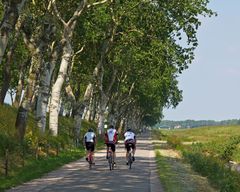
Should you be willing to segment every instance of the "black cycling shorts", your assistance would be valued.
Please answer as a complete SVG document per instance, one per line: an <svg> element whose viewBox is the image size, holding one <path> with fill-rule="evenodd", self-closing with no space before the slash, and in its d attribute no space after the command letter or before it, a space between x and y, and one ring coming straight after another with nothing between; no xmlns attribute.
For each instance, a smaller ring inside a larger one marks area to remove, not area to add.
<svg viewBox="0 0 240 192"><path fill-rule="evenodd" d="M92 153L95 149L95 146L93 142L85 142L86 148L89 152L89 149Z"/></svg>
<svg viewBox="0 0 240 192"><path fill-rule="evenodd" d="M111 147L112 152L115 152L116 148L115 144L113 143L107 143L107 145L106 143L107 147Z"/></svg>
<svg viewBox="0 0 240 192"><path fill-rule="evenodd" d="M128 142L128 139L125 143L125 147L128 153L132 147L133 151L136 147L135 143L133 142L135 141L129 140Z"/></svg>

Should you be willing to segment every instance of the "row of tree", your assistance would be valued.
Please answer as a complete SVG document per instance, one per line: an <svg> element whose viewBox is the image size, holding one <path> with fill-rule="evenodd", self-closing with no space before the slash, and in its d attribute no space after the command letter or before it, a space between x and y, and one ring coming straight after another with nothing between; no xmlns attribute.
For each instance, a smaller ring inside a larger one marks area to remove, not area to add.
<svg viewBox="0 0 240 192"><path fill-rule="evenodd" d="M58 117L63 114L75 119L75 126L74 130L77 138L80 132L82 119L97 122L99 135L103 132L103 128L106 121L120 127L124 125L139 128L143 126L156 124L162 118L162 108L171 106L175 107L182 99L181 91L178 87L177 77L191 62L194 58L194 50L197 45L196 31L200 25L199 15L210 16L215 14L207 8L208 0L146 0L142 1L136 0L70 0L66 1L54 0L31 1L27 0L4 0L0 5L1 10L0 41L0 97L0 104L4 103L7 92L11 93L13 106L19 108L16 123L19 138L23 139L25 132L28 113L34 112L40 132L44 133L47 125L54 136L58 134ZM47 124L47 114L49 114L49 123Z"/></svg>
<svg viewBox="0 0 240 192"><path fill-rule="evenodd" d="M226 125L240 125L240 119L232 119L228 120L217 121L213 120L191 120L177 121L167 120L163 120L159 123L158 123L153 127L158 128L177 128L175 127L182 128L191 128L198 127L209 126Z"/></svg>

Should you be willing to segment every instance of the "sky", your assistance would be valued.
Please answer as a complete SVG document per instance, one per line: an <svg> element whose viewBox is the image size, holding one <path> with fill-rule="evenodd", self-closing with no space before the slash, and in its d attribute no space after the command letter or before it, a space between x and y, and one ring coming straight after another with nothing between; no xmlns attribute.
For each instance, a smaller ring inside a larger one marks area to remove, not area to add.
<svg viewBox="0 0 240 192"><path fill-rule="evenodd" d="M208 17L201 19L202 23L198 31L197 35L199 43L198 47L195 52L195 59L188 69L183 72L179 77L179 87L183 92L183 101L174 109L164 109L164 120L184 120L188 119L197 120L215 120L217 121L231 119L240 119L240 0L211 0L208 7L217 12L218 16L209 18Z"/></svg>

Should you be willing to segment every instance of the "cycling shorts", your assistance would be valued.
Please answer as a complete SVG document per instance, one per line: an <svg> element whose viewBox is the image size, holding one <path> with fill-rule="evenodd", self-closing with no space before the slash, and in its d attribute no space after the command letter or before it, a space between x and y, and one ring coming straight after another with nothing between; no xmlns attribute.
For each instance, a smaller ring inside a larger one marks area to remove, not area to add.
<svg viewBox="0 0 240 192"><path fill-rule="evenodd" d="M95 149L95 144L92 142L85 142L86 147L87 151L91 151L92 153Z"/></svg>
<svg viewBox="0 0 240 192"><path fill-rule="evenodd" d="M110 147L113 152L115 152L116 148L115 143L106 143L107 147Z"/></svg>
<svg viewBox="0 0 240 192"><path fill-rule="evenodd" d="M132 147L133 150L136 149L136 145L134 141L135 140L130 139L132 140L129 140L125 141L125 147L127 150L128 153Z"/></svg>

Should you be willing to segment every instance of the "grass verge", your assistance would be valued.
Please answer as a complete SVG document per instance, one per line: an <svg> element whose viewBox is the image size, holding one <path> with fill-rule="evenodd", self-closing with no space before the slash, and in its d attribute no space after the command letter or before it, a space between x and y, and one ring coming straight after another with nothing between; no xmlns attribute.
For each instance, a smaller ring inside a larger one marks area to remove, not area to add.
<svg viewBox="0 0 240 192"><path fill-rule="evenodd" d="M84 156L85 152L84 149L76 149L69 151L58 154L60 156L50 157L46 159L27 161L26 166L17 170L9 176L7 177L0 177L0 191L4 191L4 190L31 180L34 179L38 178L49 172L58 168L68 163L76 160Z"/></svg>
<svg viewBox="0 0 240 192"><path fill-rule="evenodd" d="M159 151L160 150L156 150L156 157L158 169L159 177L164 189L164 192L214 192L218 191L216 190L210 186L206 178L199 175L194 172L189 164L185 163L181 160L171 157L166 157L161 155Z"/></svg>

